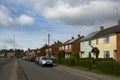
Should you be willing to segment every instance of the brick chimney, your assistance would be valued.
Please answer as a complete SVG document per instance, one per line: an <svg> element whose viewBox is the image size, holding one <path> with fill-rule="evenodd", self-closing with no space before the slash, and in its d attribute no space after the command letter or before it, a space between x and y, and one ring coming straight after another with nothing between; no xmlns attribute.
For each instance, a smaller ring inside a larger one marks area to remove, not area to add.
<svg viewBox="0 0 120 80"><path fill-rule="evenodd" d="M58 41L57 39L57 43L60 43L59 39Z"/></svg>
<svg viewBox="0 0 120 80"><path fill-rule="evenodd" d="M104 26L100 26L100 31L104 30Z"/></svg>
<svg viewBox="0 0 120 80"><path fill-rule="evenodd" d="M118 25L120 25L120 20L118 20Z"/></svg>
<svg viewBox="0 0 120 80"><path fill-rule="evenodd" d="M73 35L72 38L73 39L74 39Z"/></svg>
<svg viewBox="0 0 120 80"><path fill-rule="evenodd" d="M80 34L78 34L78 38L80 38Z"/></svg>

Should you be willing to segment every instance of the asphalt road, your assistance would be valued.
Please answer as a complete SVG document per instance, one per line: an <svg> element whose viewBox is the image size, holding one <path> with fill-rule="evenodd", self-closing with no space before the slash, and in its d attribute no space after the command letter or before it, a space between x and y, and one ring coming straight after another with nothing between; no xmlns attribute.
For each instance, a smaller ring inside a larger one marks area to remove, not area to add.
<svg viewBox="0 0 120 80"><path fill-rule="evenodd" d="M18 80L17 75L17 68L18 64L17 66L17 60L14 58L7 58L9 59L5 59L1 60L2 65L1 63L0 66L0 80Z"/></svg>
<svg viewBox="0 0 120 80"><path fill-rule="evenodd" d="M68 67L61 66L47 67L40 67L37 65L36 65L33 63L23 60L19 59L19 61L18 59L19 63L23 70L27 79L28 80L120 80L120 79L110 76L107 76L93 73L85 71L73 69Z"/></svg>

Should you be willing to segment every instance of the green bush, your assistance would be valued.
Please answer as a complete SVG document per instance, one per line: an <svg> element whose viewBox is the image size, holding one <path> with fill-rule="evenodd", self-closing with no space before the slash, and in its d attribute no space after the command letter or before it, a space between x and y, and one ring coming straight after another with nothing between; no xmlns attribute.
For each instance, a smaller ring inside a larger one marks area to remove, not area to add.
<svg viewBox="0 0 120 80"><path fill-rule="evenodd" d="M59 63L58 58L54 58L52 59L53 63L58 63L58 61Z"/></svg>
<svg viewBox="0 0 120 80"><path fill-rule="evenodd" d="M66 51L62 50L60 52L59 50L58 57L59 58L65 58L65 52Z"/></svg>
<svg viewBox="0 0 120 80"><path fill-rule="evenodd" d="M103 72L115 75L120 75L120 62L110 61L101 61L97 63L96 68L97 69Z"/></svg>
<svg viewBox="0 0 120 80"><path fill-rule="evenodd" d="M72 52L70 55L70 57L75 59L79 59L79 52Z"/></svg>
<svg viewBox="0 0 120 80"><path fill-rule="evenodd" d="M91 58L85 58L87 59L83 58L85 59L79 59L77 60L76 58L75 63L75 65L78 66L87 67L89 69L93 68L93 59Z"/></svg>
<svg viewBox="0 0 120 80"><path fill-rule="evenodd" d="M62 64L70 66L74 66L75 62L74 63L75 60L71 58L65 58L67 59L63 59L61 60L61 64Z"/></svg>
<svg viewBox="0 0 120 80"><path fill-rule="evenodd" d="M58 63L61 64L61 59L64 58L65 58L65 52L66 51L63 50L59 51L58 56Z"/></svg>

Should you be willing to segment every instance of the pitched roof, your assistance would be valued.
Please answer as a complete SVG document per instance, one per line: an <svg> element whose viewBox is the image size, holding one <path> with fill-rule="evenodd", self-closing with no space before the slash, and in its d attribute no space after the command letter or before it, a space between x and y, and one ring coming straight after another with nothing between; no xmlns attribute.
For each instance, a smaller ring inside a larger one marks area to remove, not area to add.
<svg viewBox="0 0 120 80"><path fill-rule="evenodd" d="M80 37L73 39L75 38L70 39L65 42L64 41L64 46L66 44L70 44L78 40L80 40L85 36L80 36Z"/></svg>
<svg viewBox="0 0 120 80"><path fill-rule="evenodd" d="M84 37L81 41L85 41L89 39L91 39L100 31L97 31L93 32L89 34L86 36L85 35L85 39Z"/></svg>
<svg viewBox="0 0 120 80"><path fill-rule="evenodd" d="M66 41L65 41L63 45L68 44L74 41L74 39L70 39Z"/></svg>
<svg viewBox="0 0 120 80"><path fill-rule="evenodd" d="M108 28L105 29L97 33L94 37L94 38L97 37L104 36L109 34L116 33L120 32L120 25L118 25Z"/></svg>

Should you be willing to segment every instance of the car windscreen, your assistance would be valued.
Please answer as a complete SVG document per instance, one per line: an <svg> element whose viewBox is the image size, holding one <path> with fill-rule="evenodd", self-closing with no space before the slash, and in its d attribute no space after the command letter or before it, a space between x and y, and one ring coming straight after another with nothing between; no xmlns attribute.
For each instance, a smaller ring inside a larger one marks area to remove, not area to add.
<svg viewBox="0 0 120 80"><path fill-rule="evenodd" d="M42 60L51 60L51 58L47 57L43 57Z"/></svg>

